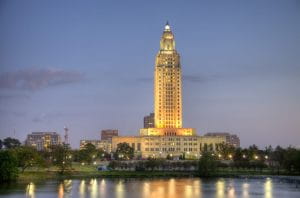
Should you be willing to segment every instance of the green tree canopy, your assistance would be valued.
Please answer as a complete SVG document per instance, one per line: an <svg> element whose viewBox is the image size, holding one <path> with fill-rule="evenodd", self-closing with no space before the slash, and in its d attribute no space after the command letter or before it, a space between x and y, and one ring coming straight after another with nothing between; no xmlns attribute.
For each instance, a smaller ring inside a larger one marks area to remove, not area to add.
<svg viewBox="0 0 300 198"><path fill-rule="evenodd" d="M214 155L211 154L213 153L207 152L203 152L202 155L199 160L198 165L198 172L200 176L208 176L212 175L215 171L216 170L217 162Z"/></svg>
<svg viewBox="0 0 300 198"><path fill-rule="evenodd" d="M22 170L23 173L25 169L32 166L39 166L44 164L43 161L44 161L35 148L27 146L21 146L15 149L15 150L18 161L18 168L19 166Z"/></svg>
<svg viewBox="0 0 300 198"><path fill-rule="evenodd" d="M5 138L3 141L3 145L6 147L4 148L10 149L18 147L21 145L21 142L17 139L9 137Z"/></svg>
<svg viewBox="0 0 300 198"><path fill-rule="evenodd" d="M77 153L77 160L80 162L85 162L89 164L93 162L92 161L96 159L97 155L97 150L95 146L93 144L89 143L85 145L83 149L80 149Z"/></svg>
<svg viewBox="0 0 300 198"><path fill-rule="evenodd" d="M17 178L18 174L17 162L17 158L14 152L10 150L3 150L5 151L0 151L0 182L14 180Z"/></svg>
<svg viewBox="0 0 300 198"><path fill-rule="evenodd" d="M125 143L119 143L117 146L117 148L115 154L115 158L117 159L121 159L126 160L133 159L134 155L134 150L133 148L128 145L130 144L123 142Z"/></svg>
<svg viewBox="0 0 300 198"><path fill-rule="evenodd" d="M60 145L58 145L52 146L51 151L53 162L53 164L59 167L61 173L64 173L67 169L71 167L71 152L69 146L70 145L64 144Z"/></svg>

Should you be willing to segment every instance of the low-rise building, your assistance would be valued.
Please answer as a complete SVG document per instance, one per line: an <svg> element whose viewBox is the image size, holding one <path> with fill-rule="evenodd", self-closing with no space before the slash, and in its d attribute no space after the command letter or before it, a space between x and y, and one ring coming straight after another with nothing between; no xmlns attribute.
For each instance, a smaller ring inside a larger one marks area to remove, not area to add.
<svg viewBox="0 0 300 198"><path fill-rule="evenodd" d="M112 152L116 151L118 144L126 142L134 149L136 156L140 156L144 158L153 157L164 158L170 155L176 157L183 156L183 155L187 158L199 158L202 152L207 151L215 152L219 150L218 145L225 142L225 137L221 136L216 137L194 136L119 136L112 138Z"/></svg>
<svg viewBox="0 0 300 198"><path fill-rule="evenodd" d="M25 145L34 147L38 150L46 150L50 148L52 146L61 144L61 138L59 134L55 132L32 132L32 133L27 135L27 139L25 141Z"/></svg>
<svg viewBox="0 0 300 198"><path fill-rule="evenodd" d="M231 134L227 132L209 132L211 133L207 133L203 136L208 137L216 137L220 136L225 138L225 143L231 145L235 147L240 147L240 141L239 137L235 134Z"/></svg>
<svg viewBox="0 0 300 198"><path fill-rule="evenodd" d="M101 140L106 140L111 141L112 139L112 137L117 136L118 136L118 130L116 129L104 129L106 130L102 130L101 133Z"/></svg>
<svg viewBox="0 0 300 198"><path fill-rule="evenodd" d="M95 146L97 150L98 149L102 149L106 152L110 153L112 149L112 146L111 141L107 140L80 140L80 149L83 149L85 145L89 143Z"/></svg>
<svg viewBox="0 0 300 198"><path fill-rule="evenodd" d="M142 128L154 128L155 127L154 118L154 113L150 113L150 114L144 117L144 127Z"/></svg>

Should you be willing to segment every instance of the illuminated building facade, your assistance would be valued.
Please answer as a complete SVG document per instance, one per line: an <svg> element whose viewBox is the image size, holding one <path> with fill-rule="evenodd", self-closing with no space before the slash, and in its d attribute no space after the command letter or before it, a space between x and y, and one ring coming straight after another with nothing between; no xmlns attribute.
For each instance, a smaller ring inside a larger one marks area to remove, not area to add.
<svg viewBox="0 0 300 198"><path fill-rule="evenodd" d="M196 135L195 129L189 128L182 128L183 121L182 116L182 79L180 57L175 47L175 39L170 27L168 23L165 26L160 42L160 49L156 57L155 63L154 74L154 118L155 128L145 128L140 130L140 134L145 136L150 135L164 135L168 136L189 135Z"/></svg>
<svg viewBox="0 0 300 198"><path fill-rule="evenodd" d="M25 145L35 147L38 151L45 150L49 149L51 146L61 144L61 138L59 134L55 132L32 132L32 133L27 135L27 139L25 141Z"/></svg>
<svg viewBox="0 0 300 198"><path fill-rule="evenodd" d="M106 152L110 153L111 151L112 143L111 145L111 140L80 140L80 149L82 149L86 146L85 145L90 143L91 144L95 146L97 150L98 149L101 149Z"/></svg>
<svg viewBox="0 0 300 198"><path fill-rule="evenodd" d="M207 137L212 137L221 136L225 138L225 143L233 146L238 148L239 146L240 148L240 141L239 137L235 134L231 134L227 132L209 132L211 133L207 133L203 135Z"/></svg>
<svg viewBox="0 0 300 198"><path fill-rule="evenodd" d="M184 156L192 158L196 158L200 156L201 152L206 151L218 151L218 145L226 141L223 136L206 137L197 135L195 129L191 128L183 128L182 107L182 77L180 59L179 53L176 50L174 36L168 23L165 26L160 42L160 49L156 57L154 72L154 127L145 127L140 130L140 136L120 136L112 138L112 150L115 151L119 143L125 142L134 148L135 154L144 158L149 157L155 157L180 156Z"/></svg>

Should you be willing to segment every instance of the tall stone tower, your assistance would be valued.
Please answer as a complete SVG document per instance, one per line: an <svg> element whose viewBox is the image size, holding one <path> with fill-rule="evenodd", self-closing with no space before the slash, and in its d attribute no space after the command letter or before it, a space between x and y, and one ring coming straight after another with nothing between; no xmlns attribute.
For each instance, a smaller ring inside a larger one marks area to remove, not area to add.
<svg viewBox="0 0 300 198"><path fill-rule="evenodd" d="M160 48L158 53L156 57L154 73L154 109L155 117L154 121L155 125L155 128L145 128L140 130L140 135L146 136L157 135L171 136L184 135L195 135L195 130L192 128L182 128L182 79L181 70L180 57L175 48L175 40L169 24L167 23L164 28L164 30L160 42Z"/></svg>
<svg viewBox="0 0 300 198"><path fill-rule="evenodd" d="M181 86L182 88L181 72L180 57L175 48L175 43L174 36L172 32L168 23L167 23L163 32L160 42L160 49L156 57L155 65L154 80L154 101L155 123L155 128L182 128L182 101Z"/></svg>

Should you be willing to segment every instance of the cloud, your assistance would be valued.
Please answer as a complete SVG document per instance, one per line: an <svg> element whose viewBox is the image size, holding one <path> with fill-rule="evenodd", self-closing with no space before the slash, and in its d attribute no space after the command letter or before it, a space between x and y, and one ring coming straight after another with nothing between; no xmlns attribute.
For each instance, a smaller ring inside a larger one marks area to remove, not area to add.
<svg viewBox="0 0 300 198"><path fill-rule="evenodd" d="M58 112L56 113L42 113L36 116L32 119L32 121L37 123L40 122L50 122L58 118L60 118L65 115L62 113L58 113Z"/></svg>
<svg viewBox="0 0 300 198"><path fill-rule="evenodd" d="M203 83L209 80L210 79L201 75L183 75L183 80L187 82L199 83Z"/></svg>
<svg viewBox="0 0 300 198"><path fill-rule="evenodd" d="M20 70L13 72L7 72L0 74L0 88L12 89L31 90L37 90L49 87L56 86L73 83L78 82L83 80L83 74L79 72L73 71L65 71L65 70L49 68L45 69L29 68L31 69L26 69Z"/></svg>

